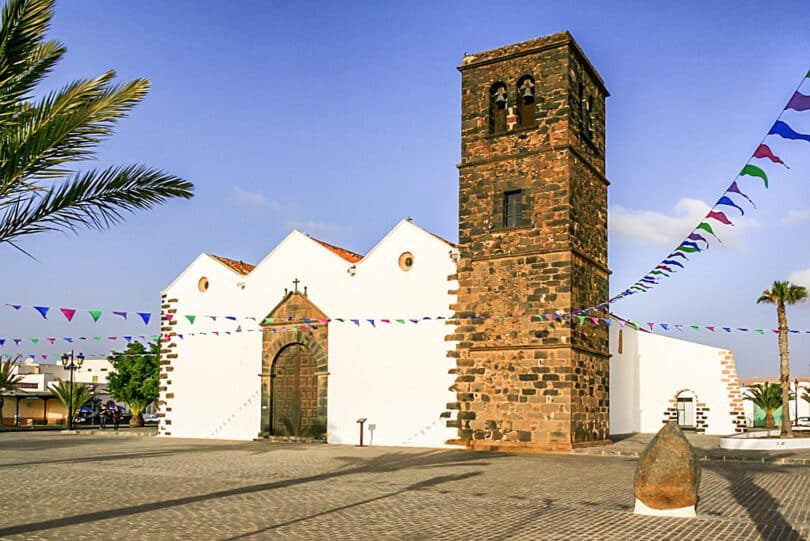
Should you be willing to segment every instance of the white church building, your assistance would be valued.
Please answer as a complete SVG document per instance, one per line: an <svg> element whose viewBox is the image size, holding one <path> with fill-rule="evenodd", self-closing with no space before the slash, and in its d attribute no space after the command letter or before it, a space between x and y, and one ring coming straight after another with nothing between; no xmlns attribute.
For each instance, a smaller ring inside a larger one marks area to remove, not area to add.
<svg viewBox="0 0 810 541"><path fill-rule="evenodd" d="M454 343L447 341L449 309L455 299L456 252L453 244L403 219L364 257L293 231L256 266L202 253L163 291L163 345L159 407L161 436L250 440L266 436L324 437L330 443L359 444L362 418L365 444L441 447L457 436L457 428L446 428L447 404L453 402ZM674 420L686 428L710 434L726 434L741 430L745 423L733 356L727 351L645 331L614 319L610 335L610 433L656 432L664 421Z"/></svg>

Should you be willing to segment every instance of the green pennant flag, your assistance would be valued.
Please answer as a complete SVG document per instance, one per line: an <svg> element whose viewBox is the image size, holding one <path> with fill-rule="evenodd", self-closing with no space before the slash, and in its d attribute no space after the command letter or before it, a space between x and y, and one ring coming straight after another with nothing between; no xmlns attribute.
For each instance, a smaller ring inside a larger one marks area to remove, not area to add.
<svg viewBox="0 0 810 541"><path fill-rule="evenodd" d="M39 340L38 338L32 338L30 339L33 344L38 344Z"/></svg>
<svg viewBox="0 0 810 541"><path fill-rule="evenodd" d="M696 325L691 325L691 328L697 331L701 330L700 329L700 327Z"/></svg>
<svg viewBox="0 0 810 541"><path fill-rule="evenodd" d="M298 326L293 326L292 329L293 331L297 331L299 330Z"/></svg>
<svg viewBox="0 0 810 541"><path fill-rule="evenodd" d="M346 321L342 318L335 318L335 320L340 322L342 323Z"/></svg>
<svg viewBox="0 0 810 541"><path fill-rule="evenodd" d="M670 275L660 270L654 270L649 274L656 274L663 275L667 277L670 277Z"/></svg>
<svg viewBox="0 0 810 541"><path fill-rule="evenodd" d="M631 322L631 324L633 324L638 331L640 328L640 323L636 322Z"/></svg>
<svg viewBox="0 0 810 541"><path fill-rule="evenodd" d="M768 178L765 172L760 168L756 166L751 164L747 164L740 173L740 176L748 175L760 178L764 181L765 187L768 188Z"/></svg>
<svg viewBox="0 0 810 541"><path fill-rule="evenodd" d="M93 340L100 341L101 339L101 337L97 336L92 338L95 339Z"/></svg>
<svg viewBox="0 0 810 541"><path fill-rule="evenodd" d="M196 317L195 315L186 315L187 320L193 325L195 321Z"/></svg>
<svg viewBox="0 0 810 541"><path fill-rule="evenodd" d="M405 320L403 319L396 319L395 321L399 323L404 324L405 322Z"/></svg>
<svg viewBox="0 0 810 541"><path fill-rule="evenodd" d="M96 323L102 314L102 311L96 310L88 310L89 313Z"/></svg>
<svg viewBox="0 0 810 541"><path fill-rule="evenodd" d="M581 315L577 315L578 320L579 318L579 323L582 324L584 324L586 317L587 316Z"/></svg>
<svg viewBox="0 0 810 541"><path fill-rule="evenodd" d="M264 322L267 323L273 323L275 318L271 318L267 317L269 318L264 318Z"/></svg>
<svg viewBox="0 0 810 541"><path fill-rule="evenodd" d="M718 240L720 240L715 233L712 228L711 225L705 222L701 222L697 227L696 229L700 229L705 231L712 235L713 236Z"/></svg>
<svg viewBox="0 0 810 541"><path fill-rule="evenodd" d="M688 253L693 253L700 252L701 250L697 248L689 246L679 246L676 250L676 251L680 251Z"/></svg>
<svg viewBox="0 0 810 541"><path fill-rule="evenodd" d="M760 334L763 334L764 336L764 330L762 329L754 329L754 331Z"/></svg>
<svg viewBox="0 0 810 541"><path fill-rule="evenodd" d="M456 319L457 317L458 316L454 313L453 315L448 318L449 319Z"/></svg>
<svg viewBox="0 0 810 541"><path fill-rule="evenodd" d="M806 76L806 78L810 78L810 72L809 70Z"/></svg>

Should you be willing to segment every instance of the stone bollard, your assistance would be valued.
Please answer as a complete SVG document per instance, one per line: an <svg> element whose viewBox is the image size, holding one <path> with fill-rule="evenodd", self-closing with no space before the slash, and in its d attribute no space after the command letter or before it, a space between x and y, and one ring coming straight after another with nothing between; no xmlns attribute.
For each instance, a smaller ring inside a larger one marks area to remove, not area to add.
<svg viewBox="0 0 810 541"><path fill-rule="evenodd" d="M641 454L635 471L634 490L636 499L634 513L639 514L659 516L695 517L695 509L698 499L698 491L701 474L701 469L694 450L677 424L670 422L665 425L652 439Z"/></svg>

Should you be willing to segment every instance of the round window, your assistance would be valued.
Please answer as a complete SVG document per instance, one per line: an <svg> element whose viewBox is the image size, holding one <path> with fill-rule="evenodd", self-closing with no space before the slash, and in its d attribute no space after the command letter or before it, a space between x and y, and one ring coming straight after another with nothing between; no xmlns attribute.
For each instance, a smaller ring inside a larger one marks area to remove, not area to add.
<svg viewBox="0 0 810 541"><path fill-rule="evenodd" d="M400 255L399 260L399 267L404 271L409 271L413 267L414 261L414 257L412 253L408 252L405 252Z"/></svg>
<svg viewBox="0 0 810 541"><path fill-rule="evenodd" d="M201 277L198 282L198 290L203 293L207 291L209 287L209 282L207 278L205 277Z"/></svg>

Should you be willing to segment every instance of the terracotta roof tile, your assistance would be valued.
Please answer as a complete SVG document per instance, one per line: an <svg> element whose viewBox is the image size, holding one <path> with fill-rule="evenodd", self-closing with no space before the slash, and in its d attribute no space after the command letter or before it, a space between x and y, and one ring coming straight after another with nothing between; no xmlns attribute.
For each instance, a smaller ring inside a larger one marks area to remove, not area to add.
<svg viewBox="0 0 810 541"><path fill-rule="evenodd" d="M339 256L345 260L351 263L355 263L361 260L364 256L336 246L330 244L310 236L311 239L320 244L326 248Z"/></svg>
<svg viewBox="0 0 810 541"><path fill-rule="evenodd" d="M245 275L251 272L256 266L244 262L231 259L214 255L211 256L216 259L233 270L240 274Z"/></svg>

